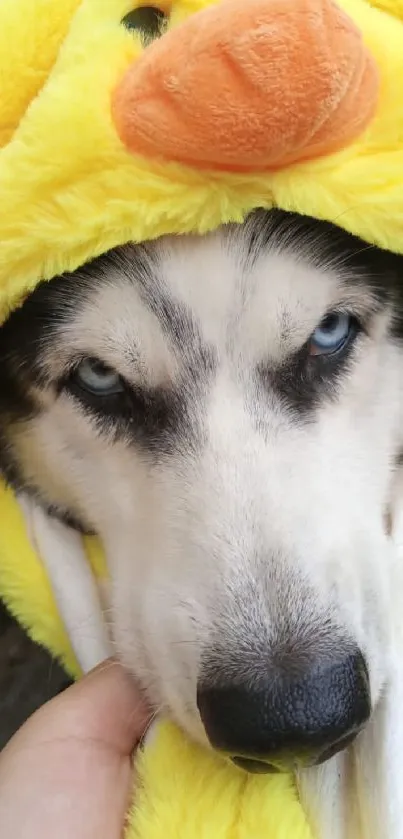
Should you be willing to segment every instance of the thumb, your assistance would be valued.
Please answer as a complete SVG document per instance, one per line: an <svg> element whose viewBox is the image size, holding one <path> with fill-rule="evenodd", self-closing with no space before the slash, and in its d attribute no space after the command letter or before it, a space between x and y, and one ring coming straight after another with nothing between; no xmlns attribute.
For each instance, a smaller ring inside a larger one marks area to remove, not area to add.
<svg viewBox="0 0 403 839"><path fill-rule="evenodd" d="M131 755L147 726L150 713L137 688L118 663L108 661L38 711L20 730L0 756L0 823L6 834L25 839L50 839L57 835L59 839L120 839L131 792L132 778Z"/></svg>

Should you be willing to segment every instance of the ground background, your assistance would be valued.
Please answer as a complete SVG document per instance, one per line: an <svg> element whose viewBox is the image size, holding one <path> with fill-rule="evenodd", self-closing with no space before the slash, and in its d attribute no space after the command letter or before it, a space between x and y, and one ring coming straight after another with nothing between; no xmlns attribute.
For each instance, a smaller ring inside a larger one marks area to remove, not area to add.
<svg viewBox="0 0 403 839"><path fill-rule="evenodd" d="M49 656L46 652L32 643L10 616L0 601L0 751L12 735L33 711L69 684L69 679L61 668Z"/></svg>

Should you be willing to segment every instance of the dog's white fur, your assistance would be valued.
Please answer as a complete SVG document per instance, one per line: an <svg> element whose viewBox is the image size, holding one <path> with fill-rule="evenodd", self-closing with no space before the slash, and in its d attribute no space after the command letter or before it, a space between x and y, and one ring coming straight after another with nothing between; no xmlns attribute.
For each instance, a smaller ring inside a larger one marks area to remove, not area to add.
<svg viewBox="0 0 403 839"><path fill-rule="evenodd" d="M194 738L206 742L196 704L196 685L202 653L213 639L233 649L244 632L251 646L262 631L270 644L285 613L294 632L314 643L329 619L364 652L369 671L374 716L353 747L319 767L301 772L298 784L317 839L403 839L403 719L403 619L398 517L395 506L394 461L402 446L403 382L402 349L390 336L391 310L387 305L373 316L368 334L359 336L352 361L335 398L324 397L312 420L299 422L272 392L263 393L254 373L257 364L276 365L305 343L326 312L339 307L356 312L372 310L371 290L347 281L336 264L321 269L289 248L267 250L249 263L239 255L243 244L218 232L203 238L165 239L155 245L159 258L159 282L190 312L206 345L213 347L218 363L212 381L206 381L192 408L194 421L202 428L204 442L199 451L162 457L152 464L141 449L94 433L93 423L67 392L55 397L51 388L40 391L41 411L32 422L13 431L13 444L28 480L39 484L46 499L77 514L102 537L111 573L110 600L113 644L125 664L140 680L159 712L171 714ZM99 357L129 380L148 386L170 386L180 383L183 357L135 288L117 268L72 319L47 362L49 376L57 378L73 352ZM71 574L67 563L77 561L77 543L70 543L72 560L56 555L52 539L63 540L64 527L41 512L34 528L42 555L49 560L49 569L85 668L109 652L82 561ZM88 621L93 641L82 636L83 621ZM389 510L393 534L384 525ZM84 584L90 600L81 597ZM80 618L74 610L81 600Z"/></svg>

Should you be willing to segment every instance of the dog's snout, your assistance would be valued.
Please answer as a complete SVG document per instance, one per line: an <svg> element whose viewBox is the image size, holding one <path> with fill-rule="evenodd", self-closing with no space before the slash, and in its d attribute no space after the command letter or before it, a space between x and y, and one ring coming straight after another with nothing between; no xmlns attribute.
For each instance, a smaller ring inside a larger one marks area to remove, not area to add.
<svg viewBox="0 0 403 839"><path fill-rule="evenodd" d="M349 743L368 719L370 712L370 697L368 673L365 661L361 653L357 652L340 661L323 663L296 677L272 668L258 684L251 679L249 683L213 684L201 683L198 690L198 708L208 737L213 747L230 756L237 765L252 772L287 771L299 765L310 765L323 762Z"/></svg>

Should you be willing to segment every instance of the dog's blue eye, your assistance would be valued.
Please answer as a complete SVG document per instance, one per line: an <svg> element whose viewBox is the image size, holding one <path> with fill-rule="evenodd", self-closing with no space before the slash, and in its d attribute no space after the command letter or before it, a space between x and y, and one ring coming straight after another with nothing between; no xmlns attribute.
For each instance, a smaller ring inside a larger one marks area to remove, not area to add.
<svg viewBox="0 0 403 839"><path fill-rule="evenodd" d="M74 372L74 378L76 382L82 389L87 391L96 396L110 396L122 392L124 388L121 378L119 374L95 358L86 358L77 366Z"/></svg>
<svg viewBox="0 0 403 839"><path fill-rule="evenodd" d="M334 353L342 349L351 335L354 320L349 314L334 312L327 315L313 333L310 342L310 355L324 355Z"/></svg>

